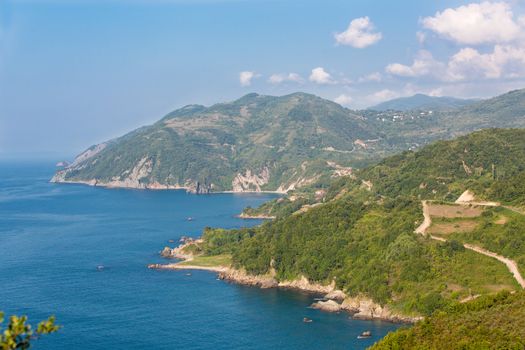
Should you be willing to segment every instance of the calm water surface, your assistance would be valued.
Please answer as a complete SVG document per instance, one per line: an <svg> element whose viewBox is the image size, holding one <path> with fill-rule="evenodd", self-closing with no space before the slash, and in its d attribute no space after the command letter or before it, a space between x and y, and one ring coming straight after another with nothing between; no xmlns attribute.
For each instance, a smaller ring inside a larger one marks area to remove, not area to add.
<svg viewBox="0 0 525 350"><path fill-rule="evenodd" d="M220 194L201 196L189 195L182 191L109 190L78 185L58 185L47 183L54 170L53 164L41 162L0 162L0 309L9 314L27 314L33 322L54 314L63 327L58 334L45 337L36 343L35 349L72 350L127 349L364 349L397 326L389 323L351 320L347 314L329 314L307 308L313 297L296 292L260 289L235 285L219 281L213 273L194 271L190 277L180 271L156 271L145 268L148 263L165 262L157 254L170 240L185 235L197 237L205 226L232 228L257 224L259 221L244 221L233 217L247 206L256 206L273 197L269 195L248 195ZM374 335L372 339L356 340L357 334L370 329ZM314 322L309 324L301 322L303 317L313 318ZM97 272L97 265L107 266L105 270ZM194 221L186 221L186 217L194 217Z"/></svg>

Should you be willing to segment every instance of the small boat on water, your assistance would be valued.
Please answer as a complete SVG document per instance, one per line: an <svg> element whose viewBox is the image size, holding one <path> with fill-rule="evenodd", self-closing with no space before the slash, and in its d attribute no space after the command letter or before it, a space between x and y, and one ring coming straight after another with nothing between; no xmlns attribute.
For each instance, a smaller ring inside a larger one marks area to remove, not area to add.
<svg viewBox="0 0 525 350"><path fill-rule="evenodd" d="M193 274L189 273L186 273L185 276L191 276Z"/></svg>
<svg viewBox="0 0 525 350"><path fill-rule="evenodd" d="M98 271L103 271L105 268L105 266L103 265L99 265L96 267Z"/></svg>
<svg viewBox="0 0 525 350"><path fill-rule="evenodd" d="M304 324L305 323L312 323L313 321L312 319L305 317L303 319Z"/></svg>
<svg viewBox="0 0 525 350"><path fill-rule="evenodd" d="M195 219L192 217L188 217L187 216L186 221L192 221Z"/></svg>
<svg viewBox="0 0 525 350"><path fill-rule="evenodd" d="M361 333L357 338L357 339L361 339L370 338L372 335L371 331L365 331Z"/></svg>

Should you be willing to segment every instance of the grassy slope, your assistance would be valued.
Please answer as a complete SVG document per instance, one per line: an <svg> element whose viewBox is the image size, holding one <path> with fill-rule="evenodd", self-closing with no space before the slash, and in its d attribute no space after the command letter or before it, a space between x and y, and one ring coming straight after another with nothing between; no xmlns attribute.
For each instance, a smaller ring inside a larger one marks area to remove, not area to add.
<svg viewBox="0 0 525 350"><path fill-rule="evenodd" d="M203 267L227 267L231 266L231 255L223 254L224 255L202 256L196 256L193 260L180 262L181 263L177 263L182 266L187 265Z"/></svg>

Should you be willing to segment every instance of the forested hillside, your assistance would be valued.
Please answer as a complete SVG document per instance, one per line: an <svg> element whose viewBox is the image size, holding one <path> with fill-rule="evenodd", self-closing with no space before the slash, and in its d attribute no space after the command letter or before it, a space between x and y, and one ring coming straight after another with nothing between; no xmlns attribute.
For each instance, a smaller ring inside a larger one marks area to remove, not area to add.
<svg viewBox="0 0 525 350"><path fill-rule="evenodd" d="M230 231L209 229L204 233L206 255L232 253L234 266L258 275L275 271L277 279L287 280L305 276L310 280L325 283L336 281L337 286L351 295L364 294L383 304L387 304L404 313L428 315L439 308L472 295L485 295L500 289L518 289L517 285L505 266L496 260L465 249L458 241L438 242L414 233L415 228L422 220L421 199L454 199L468 188L485 197L504 201L505 197L495 189L515 182L515 177L523 175L525 155L525 130L492 130L481 131L452 141L438 142L419 150L388 158L378 164L359 171L352 177L335 181L318 204L304 207L293 213L284 213L276 220L254 228ZM524 203L517 192L512 198L508 198L510 203ZM525 232L516 232L518 240L525 241ZM514 254L521 256L525 251L520 250ZM289 209L291 204L281 205Z"/></svg>
<svg viewBox="0 0 525 350"><path fill-rule="evenodd" d="M333 181L328 184L322 183L315 183L292 196L272 201L254 209L250 208L245 212L254 215L282 216L298 210L305 205L310 205L331 199L342 191L346 191L357 186L362 186L379 195L393 197L402 195L415 198L454 201L466 190L472 190L479 199L499 201L506 205L525 206L525 142L525 131L521 129L487 129L448 141L438 141L417 151L408 151L387 158L375 165L353 172L352 181L342 179ZM320 190L323 195L315 197L314 192Z"/></svg>
<svg viewBox="0 0 525 350"><path fill-rule="evenodd" d="M482 198L501 201L510 204L525 205L525 182L521 181L525 175L525 131L521 129L490 129L477 132L449 141L440 141L423 148L417 152L411 151L387 158L375 166L364 169L356 174L361 181L370 181L372 190L378 194L391 196L408 195L418 198L433 199L454 200L464 191L469 189Z"/></svg>

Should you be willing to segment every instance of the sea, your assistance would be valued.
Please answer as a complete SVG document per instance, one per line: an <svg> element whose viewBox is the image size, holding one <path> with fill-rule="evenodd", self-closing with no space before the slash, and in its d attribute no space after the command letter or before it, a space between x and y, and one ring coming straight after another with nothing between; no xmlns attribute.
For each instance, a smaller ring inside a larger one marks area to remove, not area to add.
<svg viewBox="0 0 525 350"><path fill-rule="evenodd" d="M260 224L259 220L243 220L235 217L247 206L254 207L276 196L268 194L226 194L194 195L179 191L160 191L98 188L81 185L48 183L56 168L52 161L0 161L0 309L6 314L27 315L32 325L53 314L61 328L58 333L45 336L37 340L32 350L184 349L364 349L400 326L387 322L352 320L347 313L333 314L309 308L315 297L301 292L242 286L218 280L215 273L204 271L159 271L146 268L149 263L167 263L158 253L165 246L174 246L182 236L198 237L205 227L236 228ZM358 334L369 329L373 335L370 339L357 339ZM311 318L313 322L304 324L303 317Z"/></svg>

